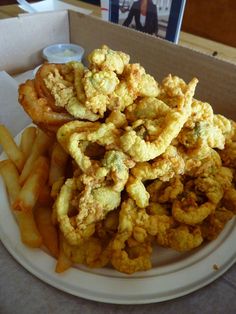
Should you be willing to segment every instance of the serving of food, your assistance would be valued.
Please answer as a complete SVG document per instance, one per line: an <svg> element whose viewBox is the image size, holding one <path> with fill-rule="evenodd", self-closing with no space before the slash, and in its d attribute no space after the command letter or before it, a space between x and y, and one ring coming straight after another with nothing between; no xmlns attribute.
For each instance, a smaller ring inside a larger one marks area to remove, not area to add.
<svg viewBox="0 0 236 314"><path fill-rule="evenodd" d="M90 268L112 267L119 272L127 274L150 270L152 266L152 252L157 246L174 250L182 253L194 250L216 239L236 213L236 122L219 114L214 114L211 104L197 100L194 96L198 81L195 77L188 83L176 76L170 74L159 83L139 64L130 64L130 56L123 52L115 51L104 45L88 54L88 69L81 62L70 62L66 64L42 64L33 80L28 80L19 86L19 102L35 125L24 129L18 146L5 126L0 125L0 143L9 159L0 162L0 171L7 189L12 211L19 226L22 243L33 248L42 248L55 258L55 271L61 273L75 265L84 265Z"/></svg>

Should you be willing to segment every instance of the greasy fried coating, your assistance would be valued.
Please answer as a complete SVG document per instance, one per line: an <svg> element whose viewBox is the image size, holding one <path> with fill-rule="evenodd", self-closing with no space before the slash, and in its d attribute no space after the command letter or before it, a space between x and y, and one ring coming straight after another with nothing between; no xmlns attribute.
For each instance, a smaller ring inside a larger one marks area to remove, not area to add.
<svg viewBox="0 0 236 314"><path fill-rule="evenodd" d="M226 190L224 194L224 203L226 208L230 210L233 214L236 214L236 191L234 187L233 189L231 185L231 187L227 189Z"/></svg>
<svg viewBox="0 0 236 314"><path fill-rule="evenodd" d="M133 122L137 120L138 119L154 119L166 116L167 114L171 112L171 108L162 101L157 98L153 97L144 97L137 102L132 104L133 105L128 106L125 113L128 120Z"/></svg>
<svg viewBox="0 0 236 314"><path fill-rule="evenodd" d="M178 226L180 227L170 229L168 233L168 246L173 249L180 252L184 252L189 251L197 247L203 242L203 238L201 232L200 227L196 226L194 227L183 225Z"/></svg>
<svg viewBox="0 0 236 314"><path fill-rule="evenodd" d="M62 232L69 243L73 245L82 243L83 239L83 233L87 226L93 225L96 222L100 221L106 217L107 213L118 207L121 201L121 193L128 179L129 173L129 169L133 164L123 152L115 151L107 151L100 165L90 163L88 158L88 166L85 161L79 164L84 173L76 179L68 179L63 186L56 202L58 222ZM68 215L69 204L65 210L63 203L63 198L70 204L76 207L77 214L74 216L76 227L73 226ZM79 187L78 195L76 195L76 191ZM75 199L73 199L73 194L75 194Z"/></svg>
<svg viewBox="0 0 236 314"><path fill-rule="evenodd" d="M195 195L191 194L192 195L189 195L185 198L180 201L176 199L173 203L172 208L172 214L175 219L179 222L189 225L193 225L197 224L201 222L211 214L215 209L215 204L214 204L210 202L206 202L203 204L199 206L196 202Z"/></svg>
<svg viewBox="0 0 236 314"><path fill-rule="evenodd" d="M215 212L210 215L199 225L201 230L202 236L205 239L209 241L214 240L220 233L221 232L228 221L233 218L234 215L232 211L229 210L224 207L220 207L222 208L217 208Z"/></svg>
<svg viewBox="0 0 236 314"><path fill-rule="evenodd" d="M65 108L70 114L76 118L85 119L92 121L98 120L99 116L98 116L87 108L83 103L81 103L77 97L76 91L72 83L64 80L62 76L56 68L54 72L50 72L44 80L46 86L55 100L55 104L56 106Z"/></svg>
<svg viewBox="0 0 236 314"><path fill-rule="evenodd" d="M129 64L125 66L124 72L123 74L127 83L129 91L130 90L131 91L135 98L139 96L144 97L154 97L158 96L159 92L159 89L158 84L154 78L150 75L146 73L144 68L139 64Z"/></svg>
<svg viewBox="0 0 236 314"><path fill-rule="evenodd" d="M126 107L132 104L136 97L135 96L132 91L133 90L130 90L128 85L126 81L121 79L118 85L116 85L116 87L112 94L110 96L109 103L107 104L107 108L110 110L115 110L124 111Z"/></svg>
<svg viewBox="0 0 236 314"><path fill-rule="evenodd" d="M113 71L117 73L118 74L122 74L124 70L124 66L128 64L130 59L129 55L128 55L123 52L119 51L115 51L111 49L108 46L104 45L99 49L96 49L91 52L88 57L88 61L90 62L90 66L93 68L97 68L101 70L109 71Z"/></svg>
<svg viewBox="0 0 236 314"><path fill-rule="evenodd" d="M197 82L197 79L193 79L189 84L185 94L184 93L180 101L180 110L174 110L167 114L162 122L163 128L157 139L151 142L147 142L138 136L134 130L127 128L126 132L120 137L121 145L122 149L132 157L136 161L147 161L151 159L155 158L165 152L167 148L171 143L171 142L179 133L191 112L191 105L192 99Z"/></svg>
<svg viewBox="0 0 236 314"><path fill-rule="evenodd" d="M176 148L173 146L169 146L165 153L155 159L153 163L144 162L138 163L132 168L131 172L132 174L129 179L127 184L126 189L131 198L134 199L137 205L142 208L148 206L149 198L150 196L143 183L148 180L160 179L162 181L168 181L176 175L184 173L184 162L182 158L178 153Z"/></svg>
<svg viewBox="0 0 236 314"><path fill-rule="evenodd" d="M82 230L77 228L73 222L72 218L69 217L68 214L70 206L70 202L73 195L73 193L76 189L76 182L72 179L68 179L62 187L56 201L56 210L57 218L59 225L60 229L67 240L71 245L75 245L84 241L90 237L95 231L94 224L90 224L86 228Z"/></svg>
<svg viewBox="0 0 236 314"><path fill-rule="evenodd" d="M232 167L235 168L236 164L236 142L232 142L228 144L226 144L225 149L219 152L221 158L224 165L228 167Z"/></svg>
<svg viewBox="0 0 236 314"><path fill-rule="evenodd" d="M184 189L184 185L181 181L181 176L177 176L168 181L169 182L164 182L158 179L153 181L152 183L148 185L146 189L150 196L150 200L153 202L157 202L156 204L162 203L173 202L178 196L178 195L182 193Z"/></svg>
<svg viewBox="0 0 236 314"><path fill-rule="evenodd" d="M25 83L20 85L19 90L19 101L28 115L30 116L35 124L46 124L53 127L57 127L57 128L65 123L70 121L74 119L69 113L57 112L53 111L48 104L48 100L45 98L38 98L35 88L33 80L27 80Z"/></svg>
<svg viewBox="0 0 236 314"><path fill-rule="evenodd" d="M109 95L114 92L115 89L119 82L119 80L114 72L110 71L100 71L98 72L86 71L82 80L83 84L84 82L84 87L85 93L88 99L89 99L96 96L101 94L105 95Z"/></svg>
<svg viewBox="0 0 236 314"><path fill-rule="evenodd" d="M138 178L131 176L130 176L126 186L126 189L129 195L136 203L140 208L144 208L148 206L149 202L149 193L147 192L145 187L141 180L138 179Z"/></svg>
<svg viewBox="0 0 236 314"><path fill-rule="evenodd" d="M134 176L138 178L142 181L150 180L159 179L163 181L168 181L174 176L179 174L183 174L185 165L184 161L182 157L174 146L170 145L166 150L161 156L154 159L152 163L145 162L137 163L135 167L131 171Z"/></svg>
<svg viewBox="0 0 236 314"><path fill-rule="evenodd" d="M65 150L68 151L68 147L70 136L74 133L79 133L92 130L91 131L95 130L99 127L100 123L96 122L96 123L89 122L76 120L77 121L72 121L68 123L65 124L58 129L57 134L57 139L58 141Z"/></svg>
<svg viewBox="0 0 236 314"><path fill-rule="evenodd" d="M216 210L215 209L224 196L224 191L229 189L231 185L232 179L232 171L228 168L222 167L218 169L217 173L214 173L209 176L198 176L195 180L191 180L185 185L185 189L184 191L186 195L182 197L178 200L174 200L172 207L172 214L175 219L180 222L189 225L194 225L200 223ZM202 198L207 200L202 202Z"/></svg>
<svg viewBox="0 0 236 314"><path fill-rule="evenodd" d="M119 271L127 274L131 274L138 271L144 271L150 269L152 265L151 263L150 256L152 249L150 245L148 247L147 244L146 253L143 249L141 252L143 254L137 254L134 258L130 258L128 252L123 249L117 250L115 250L111 257L111 262L114 268ZM128 238L123 236L122 242L121 243L126 241ZM119 241L121 241L120 238Z"/></svg>

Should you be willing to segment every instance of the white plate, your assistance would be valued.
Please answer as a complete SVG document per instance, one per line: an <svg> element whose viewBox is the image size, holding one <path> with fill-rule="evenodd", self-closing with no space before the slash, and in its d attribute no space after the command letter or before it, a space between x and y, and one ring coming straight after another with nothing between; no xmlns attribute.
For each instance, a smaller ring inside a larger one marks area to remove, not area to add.
<svg viewBox="0 0 236 314"><path fill-rule="evenodd" d="M236 248L235 244L236 234L236 218L230 221L216 240L189 253L181 254L169 249L157 248L153 255L153 268L149 271L137 273L133 275L128 275L122 274L112 269L106 268L93 270L85 267L72 268L62 274L58 274L54 272L56 262L53 258L43 251L39 249L30 249L23 245L20 240L18 228L10 209L6 189L0 176L0 236L3 244L14 258L26 269L37 277L50 285L73 295L92 300L109 303L124 304L141 304L159 302L176 298L190 293L197 290L218 278L232 266L236 260ZM0 160L5 158L5 154L1 154ZM215 270L214 265L218 265L219 269Z"/></svg>

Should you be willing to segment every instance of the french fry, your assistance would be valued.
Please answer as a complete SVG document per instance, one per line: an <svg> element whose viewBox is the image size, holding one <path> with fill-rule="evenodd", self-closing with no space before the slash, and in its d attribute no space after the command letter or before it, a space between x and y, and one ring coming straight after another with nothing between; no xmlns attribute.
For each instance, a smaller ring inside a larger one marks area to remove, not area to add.
<svg viewBox="0 0 236 314"><path fill-rule="evenodd" d="M56 199L59 193L61 188L63 185L65 181L65 179L64 177L60 177L52 186L51 191L51 196L55 201ZM56 202L54 202L53 206L52 207L52 223L55 225L57 225L58 221L57 219L57 215Z"/></svg>
<svg viewBox="0 0 236 314"><path fill-rule="evenodd" d="M72 262L66 255L63 248L63 244L64 238L60 231L59 236L59 253L57 261L55 270L57 273L61 273L67 270L71 267L73 263Z"/></svg>
<svg viewBox="0 0 236 314"><path fill-rule="evenodd" d="M15 165L11 160L5 160L0 162L0 174L1 174L8 192L9 197L11 205L13 204L17 197L20 191L21 187L19 183L19 174Z"/></svg>
<svg viewBox="0 0 236 314"><path fill-rule="evenodd" d="M36 203L40 192L40 190L46 183L48 177L49 167L49 163L47 158L45 157L41 156L33 163L33 168L31 172L20 191L20 192L13 205L13 209L23 211L28 211L32 210Z"/></svg>
<svg viewBox="0 0 236 314"><path fill-rule="evenodd" d="M51 197L55 200L57 197L65 181L65 177L61 177L56 181L54 182L51 188Z"/></svg>
<svg viewBox="0 0 236 314"><path fill-rule="evenodd" d="M18 224L22 242L26 245L33 248L41 246L42 242L42 238L37 229L32 212L32 211L27 212L13 211L12 212L15 217ZM0 162L0 173L2 176L7 189L11 204L16 200L20 191L21 187L19 183L19 175L15 165L11 160L5 160Z"/></svg>
<svg viewBox="0 0 236 314"><path fill-rule="evenodd" d="M52 150L50 166L49 177L49 185L52 186L54 182L56 182L59 178L64 176L65 174L66 168L66 164L68 159L68 155L64 150L61 145L57 142L55 142L53 146L53 150Z"/></svg>
<svg viewBox="0 0 236 314"><path fill-rule="evenodd" d="M27 127L22 133L21 137L20 146L21 151L23 152L26 159L28 158L31 152L33 145L34 142L37 134L37 128L32 126L31 127Z"/></svg>
<svg viewBox="0 0 236 314"><path fill-rule="evenodd" d="M16 144L11 134L7 128L4 125L0 125L0 145L2 145L3 149L7 155L10 160L14 163L19 171L21 171L23 168L25 160L25 158L24 154Z"/></svg>
<svg viewBox="0 0 236 314"><path fill-rule="evenodd" d="M38 133L33 145L31 153L26 161L19 180L21 185L25 182L31 171L34 163L37 158L41 155L45 154L45 153L51 144L52 143L52 139L42 131L38 129Z"/></svg>
<svg viewBox="0 0 236 314"><path fill-rule="evenodd" d="M22 242L26 245L32 248L36 248L41 246L42 244L42 237L39 232L36 225L32 211L31 210L27 212L19 211L14 211L14 212L19 228Z"/></svg>
<svg viewBox="0 0 236 314"><path fill-rule="evenodd" d="M34 215L37 227L42 237L43 243L49 251L54 257L58 257L59 253L58 235L57 228L53 225L51 217L52 213L52 211L50 207L43 206L37 206L34 210Z"/></svg>
<svg viewBox="0 0 236 314"><path fill-rule="evenodd" d="M40 205L49 206L51 207L53 202L53 199L51 195L51 190L48 184L45 184L45 185L41 187L38 198L38 202Z"/></svg>

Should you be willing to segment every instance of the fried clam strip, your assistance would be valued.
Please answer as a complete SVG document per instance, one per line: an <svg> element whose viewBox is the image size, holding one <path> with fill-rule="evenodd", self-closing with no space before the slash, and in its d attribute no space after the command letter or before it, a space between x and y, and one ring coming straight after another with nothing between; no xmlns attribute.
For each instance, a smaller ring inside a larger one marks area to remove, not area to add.
<svg viewBox="0 0 236 314"><path fill-rule="evenodd" d="M80 76L77 72L76 74L76 78L77 90L73 83L75 82L70 82L64 79L57 68L57 67L53 68L44 79L44 82L47 88L53 97L55 102L55 106L61 108L65 108L68 113L74 117L79 119L83 119L91 121L95 121L99 119L99 115L97 115L88 109L85 104L81 102L80 97L78 100L77 94L78 90L82 90L82 85L78 83ZM83 72L83 68L81 71ZM78 66L77 71L78 73ZM73 68L73 63L72 66ZM42 65L45 66L47 65Z"/></svg>
<svg viewBox="0 0 236 314"><path fill-rule="evenodd" d="M83 81L85 91L87 98L85 105L94 112L99 113L102 117L107 108L111 110L115 109L123 111L127 105L131 104L134 98L131 96L131 92L127 85L126 81L122 79L122 74L130 59L130 56L122 52L113 50L104 45L100 49L96 49L89 54L88 58L90 71L87 71L84 76Z"/></svg>
<svg viewBox="0 0 236 314"><path fill-rule="evenodd" d="M53 111L46 98L42 98L37 95L35 88L34 81L32 80L27 80L25 83L20 85L19 90L19 102L22 106L26 112L32 119L35 124L42 126L47 130L49 127L49 130L55 130L62 125L67 122L75 119L69 113L57 112Z"/></svg>
<svg viewBox="0 0 236 314"><path fill-rule="evenodd" d="M202 222L205 218L206 218L215 210L216 206L215 204L210 202L206 202L200 205L198 205L196 196L193 192L188 194L185 198L181 199L181 201L177 200L174 201L172 207L172 214L175 219L180 222L189 225L195 225Z"/></svg>
<svg viewBox="0 0 236 314"><path fill-rule="evenodd" d="M199 226L200 227L203 238L209 241L211 241L215 239L220 233L224 228L227 222L233 218L236 212L235 211L235 206L234 208L234 212L224 207L219 207L202 222Z"/></svg>
<svg viewBox="0 0 236 314"><path fill-rule="evenodd" d="M134 202L130 199L122 203L120 212L119 217L119 222L118 231L115 236L111 243L112 253L111 258L111 262L114 268L119 271L124 273L131 274L137 271L146 270L151 269L151 258L152 248L150 242L145 241L143 240L147 240L147 233L143 226L142 220L140 224L142 226L135 225L135 219L138 220L138 214ZM145 245L145 250L138 253L134 258L130 258L127 249L127 242L133 235L138 239L138 243Z"/></svg>
<svg viewBox="0 0 236 314"><path fill-rule="evenodd" d="M221 151L219 153L221 157L223 164L227 166L235 168L236 164L236 143L234 140L233 142L226 144L224 149Z"/></svg>
<svg viewBox="0 0 236 314"><path fill-rule="evenodd" d="M120 210L118 232L113 241L113 246L114 252L111 259L112 265L119 271L127 273L132 273L136 271L145 270L149 269L151 266L151 258L152 249L151 244L154 237L165 237L167 232L174 224L173 218L164 214L148 215L145 209L138 208L132 199L123 202ZM137 250L134 255L130 257L130 247L132 245L131 252L136 241L135 249Z"/></svg>
<svg viewBox="0 0 236 314"><path fill-rule="evenodd" d="M121 193L128 179L129 173L129 167L133 164L123 152L113 150L106 153L102 161L102 165L94 164L89 174L82 174L80 177L80 184L81 188L76 199L71 201L73 194L77 189L76 183L78 183L78 179L68 179L62 188L56 202L57 216L61 230L68 242L72 245L80 244L83 240L83 231L89 226L94 226L94 223L104 219L108 212L112 211L119 206L121 199ZM69 205L72 202L76 206L78 214L74 218L75 228L73 225L68 215ZM65 204L64 199L66 199L67 204L66 208L64 208Z"/></svg>
<svg viewBox="0 0 236 314"><path fill-rule="evenodd" d="M222 162L219 153L215 150L207 146L206 146L199 151L180 150L180 153L184 160L185 164L185 168L184 173L189 176L193 177L204 176L212 175L214 173L222 166Z"/></svg>
<svg viewBox="0 0 236 314"><path fill-rule="evenodd" d="M225 193L224 194L224 201L225 207L231 211L232 211L232 213L236 214L236 191L234 187L232 185L230 188L226 189Z"/></svg>
<svg viewBox="0 0 236 314"><path fill-rule="evenodd" d="M153 239L156 239L157 243L163 246L172 248L178 251L183 252L187 251L199 246L203 240L199 226L188 226L176 223L172 217L165 214L160 214L148 215L145 210L137 207L132 199L128 199L122 203L119 218L118 231L111 243L112 253L111 258L111 262L116 270L129 274L138 271L150 269L151 265L151 258L152 248L151 244Z"/></svg>
<svg viewBox="0 0 236 314"><path fill-rule="evenodd" d="M57 216L60 228L69 244L74 245L79 245L82 243L94 233L95 229L95 222L103 219L108 212L119 206L120 200L120 193L112 190L110 187L96 185L94 181L94 187L91 183L86 185L81 193L81 196L76 207L78 212L77 216L69 218L68 214L71 201L73 194L77 189L75 182L75 179L68 179L63 186L58 196L56 203ZM87 176L85 179L90 180Z"/></svg>
<svg viewBox="0 0 236 314"><path fill-rule="evenodd" d="M132 128L128 127L125 132L121 137L120 140L123 151L130 155L134 161L138 162L147 161L155 158L164 153L167 148L171 143L174 138L176 138L191 113L191 108L192 98L198 81L195 77L187 86L186 90L180 98L178 107L166 115L162 123L164 127L157 138L151 142L146 141L138 136L136 132Z"/></svg>
<svg viewBox="0 0 236 314"><path fill-rule="evenodd" d="M74 219L68 216L70 208L70 203L73 195L77 188L76 179L67 179L65 183L62 187L56 201L56 205L57 219L61 230L63 234L67 240L71 245L77 245L82 243L87 239L94 233L95 229L94 224L91 224L85 228L86 229L81 230L75 226Z"/></svg>
<svg viewBox="0 0 236 314"><path fill-rule="evenodd" d="M162 117L166 116L167 114L171 112L171 108L162 101L157 98L153 97L145 97L140 100L139 101L134 103L126 108L125 112L127 120L133 122L139 119L147 119L151 120Z"/></svg>
<svg viewBox="0 0 236 314"><path fill-rule="evenodd" d="M77 121L73 121L66 123L58 129L57 134L57 139L58 141L67 152L69 152L68 148L69 146L69 144L70 136L75 133L79 133L79 134L84 132L87 134L90 132L92 132L98 129L98 128L101 124L98 122L81 121L75 120Z"/></svg>
<svg viewBox="0 0 236 314"><path fill-rule="evenodd" d="M172 205L172 214L175 219L180 222L189 225L195 225L200 223L204 221L209 215L213 213L218 205L222 199L224 195L224 191L231 187L232 177L232 172L229 168L221 167L216 174L206 177L199 177L192 181L189 181L185 186L184 192L187 194L183 197L174 201ZM192 184L195 191L188 190L188 183ZM201 199L204 195L208 200L202 203ZM201 201L200 206L198 203Z"/></svg>
<svg viewBox="0 0 236 314"><path fill-rule="evenodd" d="M100 71L96 72L87 70L84 75L82 79L83 84L86 97L85 106L94 113L97 114L101 117L103 117L105 112L106 112L109 101L109 96L114 92L116 88L119 83L119 79L113 71Z"/></svg>
<svg viewBox="0 0 236 314"><path fill-rule="evenodd" d="M87 238L80 246L70 245L65 238L62 242L63 248L63 250L67 258L72 262L76 264L83 264L89 267L94 268L100 268L105 266L109 263L111 252L111 250L109 244L105 247L101 240L95 237L91 236L88 240Z"/></svg>
<svg viewBox="0 0 236 314"><path fill-rule="evenodd" d="M159 88L158 84L154 78L150 75L146 73L144 68L138 64L128 64L124 67L124 71L119 78L120 82L116 87L113 93L110 95L109 100L108 108L111 110L117 110L124 111L128 107L133 104L133 103L138 97L142 99L143 98L149 98L147 97L153 98L158 96L159 92ZM151 110L148 111L151 112Z"/></svg>
<svg viewBox="0 0 236 314"><path fill-rule="evenodd" d="M78 165L83 172L87 173L91 172L91 168L93 164L93 162L89 157L85 155L85 151L89 143L96 143L103 146L107 149L117 148L119 140L119 131L114 124L109 122L110 123L102 124L98 125L96 130L90 130L83 132L78 133L78 132L74 133L70 136L67 149Z"/></svg>
<svg viewBox="0 0 236 314"><path fill-rule="evenodd" d="M132 168L130 176L126 186L126 189L131 198L134 199L137 205L142 208L148 206L149 200L149 194L146 189L143 182L150 180L159 179L162 181L168 181L175 176L184 173L185 164L183 159L179 153L176 147L170 145L163 154L155 159L152 163L146 162L141 162L136 164L134 168Z"/></svg>
<svg viewBox="0 0 236 314"><path fill-rule="evenodd" d="M221 150L225 148L225 143L230 143L234 133L234 125L230 120L223 116L218 114L214 114L211 106L207 103L202 102L198 100L194 100L192 104L192 112L190 116L177 138L178 141L193 154L198 154L204 152L207 147L216 148Z"/></svg>
<svg viewBox="0 0 236 314"><path fill-rule="evenodd" d="M66 69L68 65L64 64L50 64L46 63L41 66L36 73L34 81L35 87L35 89L39 98L46 98L50 107L55 111L59 111L58 112L62 111L66 112L64 108L56 106L55 104L55 100L49 89L47 87L44 80L49 74L57 69L57 71L61 71Z"/></svg>
<svg viewBox="0 0 236 314"><path fill-rule="evenodd" d="M151 75L147 74L144 68L139 64L135 63L136 64L129 64L125 66L123 74L122 74L127 84L128 89L135 100L138 97L157 97L159 94L159 88L158 84L155 79Z"/></svg>
<svg viewBox="0 0 236 314"><path fill-rule="evenodd" d="M202 244L203 240L203 235L202 235L200 226L191 226L183 224L173 228L168 229L166 233L164 234L158 234L157 237L157 243L162 246L171 248L179 252L186 252L198 247Z"/></svg>
<svg viewBox="0 0 236 314"><path fill-rule="evenodd" d="M96 49L91 52L88 56L88 60L90 64L90 68L94 69L98 69L108 71L113 71L117 73L118 74L122 74L124 70L125 65L129 64L130 57L129 55L123 52L119 51L115 51L111 49L108 46L104 45L99 49Z"/></svg>
<svg viewBox="0 0 236 314"><path fill-rule="evenodd" d="M151 184L148 185L146 189L150 196L150 201L149 208L154 206L152 205L154 204L160 205L157 207L158 210L162 203L163 204L169 202L173 202L184 190L184 185L182 181L184 179L179 175L174 177L167 182L164 182L158 179L154 180ZM155 205L154 207L154 212L155 210Z"/></svg>

